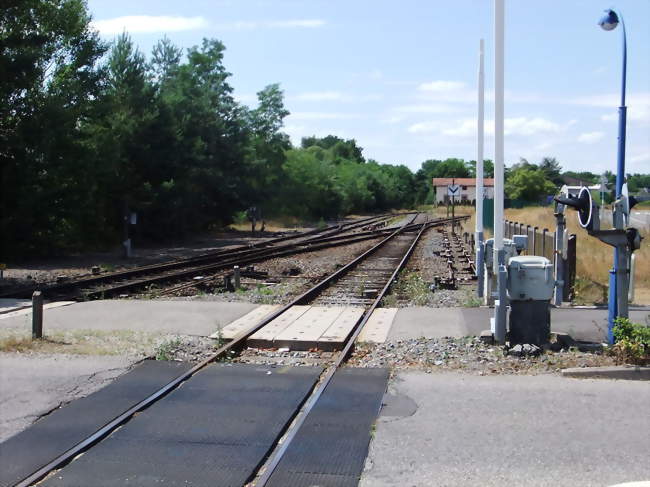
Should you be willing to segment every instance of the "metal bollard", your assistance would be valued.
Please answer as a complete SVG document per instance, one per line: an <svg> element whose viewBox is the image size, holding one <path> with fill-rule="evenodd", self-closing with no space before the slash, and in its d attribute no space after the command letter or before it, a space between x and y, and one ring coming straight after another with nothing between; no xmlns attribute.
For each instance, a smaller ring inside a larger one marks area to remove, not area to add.
<svg viewBox="0 0 650 487"><path fill-rule="evenodd" d="M43 297L41 291L34 291L32 298L32 339L38 339L42 338L43 312Z"/></svg>

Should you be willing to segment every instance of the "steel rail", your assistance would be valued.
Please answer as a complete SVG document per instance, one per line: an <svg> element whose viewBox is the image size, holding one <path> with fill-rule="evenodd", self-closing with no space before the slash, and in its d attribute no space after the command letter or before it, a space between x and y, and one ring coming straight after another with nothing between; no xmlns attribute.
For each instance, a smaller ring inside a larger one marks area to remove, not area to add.
<svg viewBox="0 0 650 487"><path fill-rule="evenodd" d="M236 348L244 345L246 339L274 319L293 306L302 303L343 275L376 251L393 238L403 232L404 228L416 218L418 214L416 214L409 223L402 226L371 248L317 284L285 306L269 315L254 327L248 330L244 330L234 337L232 341L222 346L211 356L205 359L163 386L155 392L122 413L82 441L49 462L30 475L14 485L14 487L27 487L42 479L52 471L64 465L109 434L119 426L127 421L136 413L148 407L214 361Z"/></svg>
<svg viewBox="0 0 650 487"><path fill-rule="evenodd" d="M405 265L412 254L423 232L428 228L424 223L387 282L370 307L362 316L356 324L347 340L345 346L339 353L335 362L327 369L325 377L317 385L301 410L297 415L284 436L282 442L260 470L262 472L258 480L254 482L254 487L266 487L273 473L310 412L313 408L331 381L336 371L347 359L359 334L370 317L390 288L396 278Z"/></svg>
<svg viewBox="0 0 650 487"><path fill-rule="evenodd" d="M87 276L63 283L50 284L45 286L28 286L0 293L0 297L14 297L20 295L30 296L34 290L39 289L45 292L51 292L62 291L66 289L79 287L83 285L91 285L122 278L133 277L151 272L169 270L230 255L238 255L280 242L304 237L320 233L326 236L347 231L366 225L375 220L387 219L404 214L412 214L408 213L386 214L369 217L342 224L329 226L324 229L316 229L296 234L269 239L259 242L227 249L220 250L192 257L184 258L162 263L145 265L113 272L99 276ZM311 239L320 238L316 236Z"/></svg>
<svg viewBox="0 0 650 487"><path fill-rule="evenodd" d="M331 245L322 245L309 247L302 249L296 249L295 252L289 251L272 255L266 255L264 259L257 259L244 262L237 262L228 264L218 273L193 282L184 283L171 288L154 291L152 295L160 296L169 294L187 289L209 282L214 281L226 275L225 269L230 265L242 265L255 263L273 258L281 257L320 250L333 247L340 245L346 245L367 240L391 233L394 229L379 229L347 235L328 237L318 239L318 243L337 242L342 242L341 244ZM444 218L424 223L430 227L446 224L450 219ZM410 223L404 229L404 233L419 230L420 225ZM296 247L306 245L303 241L290 247L293 249ZM464 219L468 217L456 217L456 219ZM101 293L101 291L97 291L92 294ZM145 284L150 281L142 281ZM164 276L162 280L167 280Z"/></svg>
<svg viewBox="0 0 650 487"><path fill-rule="evenodd" d="M343 245L348 245L371 239L380 237L392 231L390 228L340 236L326 237L321 240L303 243L303 242L254 251L243 258L239 256L234 256L227 260L181 270L156 276L143 276L143 279L110 285L108 287L92 290L85 293L85 298L100 298L141 287L171 280L189 278L204 273L224 270L236 265L242 266L267 260L330 248ZM430 226L447 224L450 219L441 219L429 223ZM408 224L403 231L412 231L417 225Z"/></svg>

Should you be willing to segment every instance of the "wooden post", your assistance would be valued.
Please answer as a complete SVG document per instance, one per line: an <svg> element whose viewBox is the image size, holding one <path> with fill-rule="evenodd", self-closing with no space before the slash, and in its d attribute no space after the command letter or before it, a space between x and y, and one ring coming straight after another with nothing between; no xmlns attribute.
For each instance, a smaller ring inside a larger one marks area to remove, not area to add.
<svg viewBox="0 0 650 487"><path fill-rule="evenodd" d="M234 286L235 290L239 290L240 288L240 277L241 279L240 269L238 265L234 265Z"/></svg>
<svg viewBox="0 0 650 487"><path fill-rule="evenodd" d="M43 297L41 291L34 291L32 298L32 339L38 339L42 338L43 310Z"/></svg>

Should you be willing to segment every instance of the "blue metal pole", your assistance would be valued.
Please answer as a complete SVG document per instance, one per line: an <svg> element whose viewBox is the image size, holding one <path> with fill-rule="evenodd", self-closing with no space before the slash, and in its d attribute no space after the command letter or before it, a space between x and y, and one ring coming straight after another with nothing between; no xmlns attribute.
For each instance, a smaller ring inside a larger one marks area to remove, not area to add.
<svg viewBox="0 0 650 487"><path fill-rule="evenodd" d="M619 108L617 165L616 184L615 195L618 200L622 194L622 188L625 177L625 153L626 131L626 108L625 104L626 90L626 73L627 57L626 34L625 27L622 15L617 12L622 28L622 38L623 46L621 90L621 102ZM615 320L619 313L618 292L617 294L619 274L618 264L619 258L619 249L614 247L614 256L613 283L610 275L610 287L608 309L608 342L613 345L613 328L615 324ZM626 295L625 297L621 299L627 299Z"/></svg>

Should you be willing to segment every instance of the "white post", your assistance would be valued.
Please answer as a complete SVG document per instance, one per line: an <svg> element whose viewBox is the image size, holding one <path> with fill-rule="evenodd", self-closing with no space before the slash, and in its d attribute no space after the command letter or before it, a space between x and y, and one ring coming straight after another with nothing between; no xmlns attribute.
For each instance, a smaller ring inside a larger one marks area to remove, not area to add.
<svg viewBox="0 0 650 487"><path fill-rule="evenodd" d="M495 314L492 329L495 340L499 343L504 343L506 335L506 295L505 288L507 272L505 266L505 259L503 247L504 219L504 22L505 0L494 0L495 13L494 32L495 58L495 96L495 124L494 129L495 134L494 175L495 183L494 190L495 194L494 199L494 271L497 277L499 299L495 306Z"/></svg>
<svg viewBox="0 0 650 487"><path fill-rule="evenodd" d="M478 121L477 144L476 179L476 221L475 230L478 234L483 232L483 206L484 184L484 163L483 159L484 155L484 40L480 38L479 59L478 82Z"/></svg>
<svg viewBox="0 0 650 487"><path fill-rule="evenodd" d="M494 127L495 139L494 182L494 251L495 255L494 264L494 273L498 272L498 261L496 257L498 251L503 249L504 190L504 72L504 0L495 0L495 22L494 26L495 46L495 96L495 114Z"/></svg>
<svg viewBox="0 0 650 487"><path fill-rule="evenodd" d="M479 48L478 91L478 112L477 135L476 187L476 191L475 200L476 204L475 219L476 270L478 279L477 286L477 296L482 298L483 294L484 264L483 245L483 209L484 187L484 167L483 163L484 151L484 39L480 39Z"/></svg>

